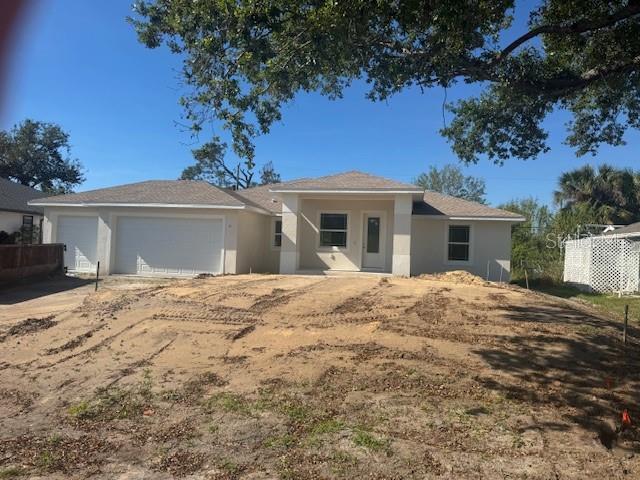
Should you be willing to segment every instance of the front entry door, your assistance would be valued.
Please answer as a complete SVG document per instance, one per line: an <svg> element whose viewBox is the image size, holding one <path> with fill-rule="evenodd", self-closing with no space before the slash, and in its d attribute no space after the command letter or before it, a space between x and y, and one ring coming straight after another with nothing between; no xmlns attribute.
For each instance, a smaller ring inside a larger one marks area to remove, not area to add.
<svg viewBox="0 0 640 480"><path fill-rule="evenodd" d="M362 264L362 269L384 270L385 264L385 231L386 227L385 216L383 212L371 213L364 213L363 251Z"/></svg>

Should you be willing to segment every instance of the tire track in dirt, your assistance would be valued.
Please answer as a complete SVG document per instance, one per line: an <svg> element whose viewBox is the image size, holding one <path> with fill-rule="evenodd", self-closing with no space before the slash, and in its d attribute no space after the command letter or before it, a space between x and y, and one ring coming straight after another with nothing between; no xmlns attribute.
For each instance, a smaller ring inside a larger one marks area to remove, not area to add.
<svg viewBox="0 0 640 480"><path fill-rule="evenodd" d="M106 384L107 389L111 387L122 379L135 373L138 368L151 365L153 360L161 354L177 340L178 336L177 333L172 339L167 342L148 356L136 361L121 369L114 377L112 381Z"/></svg>
<svg viewBox="0 0 640 480"><path fill-rule="evenodd" d="M219 287L222 289L206 295L199 296L199 300L209 300L215 297L227 298L242 297L249 297L255 295L250 291L264 284L269 284L280 280L280 277L275 277L268 276L268 277L252 280L239 280L232 284L226 283L222 285L216 285L216 283L211 284L212 287ZM235 287L240 286L240 289ZM193 286L198 285L194 283Z"/></svg>
<svg viewBox="0 0 640 480"><path fill-rule="evenodd" d="M271 293L258 297L254 303L247 309L250 311L264 312L282 306L286 305L291 302L291 301L309 293L316 287L326 282L326 278L321 279L321 280L292 289L282 289L276 288Z"/></svg>
<svg viewBox="0 0 640 480"><path fill-rule="evenodd" d="M7 338L15 336L23 336L29 334L38 332L55 326L58 322L54 321L55 315L51 315L41 318L28 318L9 327L0 337L0 343L4 342Z"/></svg>
<svg viewBox="0 0 640 480"><path fill-rule="evenodd" d="M63 345L45 350L45 355L53 355L58 354L66 350L72 350L77 348L82 345L90 338L96 333L106 327L107 323L103 323L94 328L90 329L84 333L77 336L63 344Z"/></svg>
<svg viewBox="0 0 640 480"><path fill-rule="evenodd" d="M82 351L74 353L50 363L44 365L40 365L35 368L39 369L45 369L68 361L77 357L94 353L98 351L119 336L144 322L148 321L151 317L145 317L137 321L126 326L117 332L104 338L94 345Z"/></svg>
<svg viewBox="0 0 640 480"><path fill-rule="evenodd" d="M242 308L230 307L222 305L209 305L194 301L186 302L182 301L175 305L165 308L158 312L153 314L151 318L153 320L202 322L229 325L244 325L257 323L259 319L254 313Z"/></svg>

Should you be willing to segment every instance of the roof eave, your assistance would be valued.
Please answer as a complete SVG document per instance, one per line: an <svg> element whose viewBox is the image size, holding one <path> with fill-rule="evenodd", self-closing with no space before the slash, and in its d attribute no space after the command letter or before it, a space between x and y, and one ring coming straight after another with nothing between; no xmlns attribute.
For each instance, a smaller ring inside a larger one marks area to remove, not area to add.
<svg viewBox="0 0 640 480"><path fill-rule="evenodd" d="M30 209L16 209L0 207L0 211L7 212L15 213L28 214L41 215L44 213L40 210Z"/></svg>
<svg viewBox="0 0 640 480"><path fill-rule="evenodd" d="M395 189L270 189L269 192L274 193L286 193L309 194L423 194L423 190Z"/></svg>
<svg viewBox="0 0 640 480"><path fill-rule="evenodd" d="M417 218L433 219L457 221L504 221L509 222L518 223L526 221L526 218L522 217L510 217L488 216L477 216L469 215L465 216L455 215L422 214L418 213L414 213L411 215Z"/></svg>

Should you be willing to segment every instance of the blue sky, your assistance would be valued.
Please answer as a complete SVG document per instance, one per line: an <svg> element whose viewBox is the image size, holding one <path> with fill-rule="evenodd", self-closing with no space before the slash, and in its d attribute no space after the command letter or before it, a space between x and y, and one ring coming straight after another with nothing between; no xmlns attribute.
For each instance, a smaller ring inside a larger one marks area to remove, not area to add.
<svg viewBox="0 0 640 480"><path fill-rule="evenodd" d="M72 153L86 168L86 182L77 189L84 190L144 180L177 178L184 167L192 163L191 149L197 145L188 131L178 125L182 112L178 104L181 91L179 80L180 59L165 49L148 50L138 43L133 28L124 20L131 12L130 0L90 1L78 0L34 1L15 39L0 119L0 128L5 129L26 118L58 123L71 135ZM274 126L271 133L257 140L256 161L260 164L272 161L284 179L321 175L356 169L408 182L430 166L458 162L447 143L437 132L443 123L442 108L444 93L441 89L406 91L384 103L373 103L363 98L367 88L360 82L348 90L341 101L331 101L317 94L299 95L295 102L284 109L282 122ZM518 197L533 196L549 203L559 174L587 163L596 164L607 162L617 166L636 166L640 137L637 132L628 132L626 147L602 147L596 157L577 158L571 149L562 144L567 116L561 112L551 116L546 123L550 136L551 151L535 160L525 162L514 159L501 167L485 162L464 168L465 172L485 178L489 203L496 204ZM448 100L469 96L475 89L463 85L449 89ZM517 9L513 35L524 29L527 6L523 5Z"/></svg>

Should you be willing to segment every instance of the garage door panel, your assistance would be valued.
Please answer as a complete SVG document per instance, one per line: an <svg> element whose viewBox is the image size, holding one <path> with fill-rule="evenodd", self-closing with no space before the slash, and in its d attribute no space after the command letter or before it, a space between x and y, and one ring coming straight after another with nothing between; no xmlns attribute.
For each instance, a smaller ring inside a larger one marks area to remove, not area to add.
<svg viewBox="0 0 640 480"><path fill-rule="evenodd" d="M64 254L64 259L65 267L71 272L91 272L95 271L97 260L97 235L98 221L97 217L83 216L59 216L57 223L57 242L66 244L66 250Z"/></svg>
<svg viewBox="0 0 640 480"><path fill-rule="evenodd" d="M140 217L122 217L118 218L115 269L117 273L123 273L149 275L192 275L200 273L220 273L222 264L223 236L223 221L219 219L195 219Z"/></svg>

